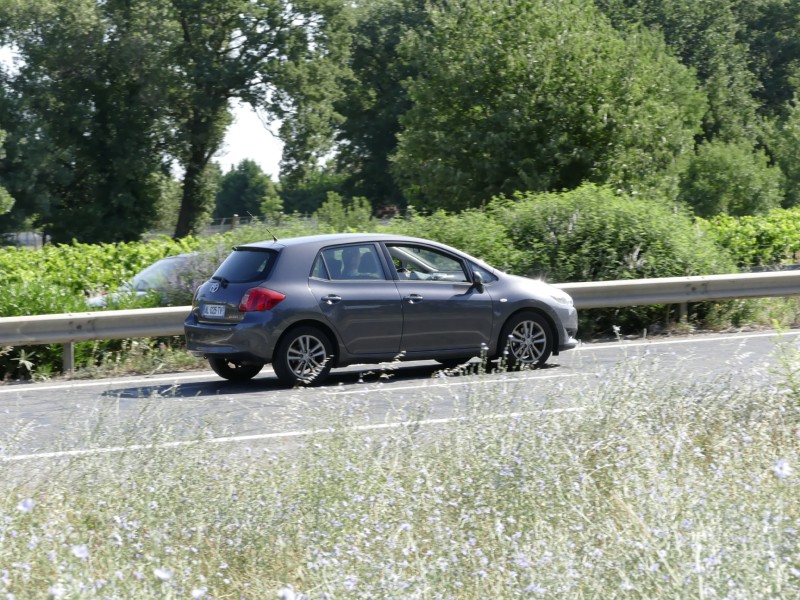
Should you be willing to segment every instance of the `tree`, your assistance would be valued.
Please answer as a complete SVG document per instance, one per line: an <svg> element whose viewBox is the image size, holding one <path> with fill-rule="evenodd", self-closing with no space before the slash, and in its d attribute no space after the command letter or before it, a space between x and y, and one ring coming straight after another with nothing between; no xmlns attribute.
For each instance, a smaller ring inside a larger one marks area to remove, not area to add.
<svg viewBox="0 0 800 600"><path fill-rule="evenodd" d="M179 238L198 231L212 210L215 190L208 168L230 122L229 102L235 98L261 107L267 115L283 120L288 145L287 169L304 167L293 159L325 152L335 114L331 107L346 47L350 8L341 0L103 0L45 0L36 3L10 2L0 16L17 18L12 38L24 58L24 68L14 81L19 123L13 130L6 173L12 172L11 162L24 162L26 173L9 174L15 182L11 193L24 192L17 204L37 217L56 241L133 239L157 218L156 204L172 169L182 172L182 196L174 235Z"/></svg>
<svg viewBox="0 0 800 600"><path fill-rule="evenodd" d="M180 147L178 158L184 170L182 201L174 237L182 237L197 231L210 207L210 195L203 187L203 174L220 145L230 120L229 101L239 99L263 109L265 114L283 120L281 131L286 143L284 158L288 168L301 168L294 163L319 150L323 138L328 139L332 112L330 105L346 46L349 21L347 6L340 0L216 0L168 0L171 7L171 20L178 25L180 36L172 51L177 91L172 103Z"/></svg>
<svg viewBox="0 0 800 600"><path fill-rule="evenodd" d="M737 0L718 0L712 3L705 0L595 0L595 4L607 15L619 30L628 31L642 24L663 37L672 52L676 54L683 64L694 69L708 100L708 110L703 118L704 136L708 140L718 138L727 141L754 140L761 132L761 123L757 114L758 104L753 95L758 87L758 80L749 68L748 46L743 40L746 26L739 12L742 6L750 3Z"/></svg>
<svg viewBox="0 0 800 600"><path fill-rule="evenodd" d="M9 118L9 149L3 169L4 179L17 200L15 210L28 217L56 242L68 242L74 239L91 242L136 240L153 222L163 180L168 177L168 166L163 159L163 139L165 130L161 116L164 100L158 33L162 15L141 3L112 0L100 3L93 0L55 1L30 4L20 3L2 17L15 19L10 37L22 59L18 74L9 77L14 113Z"/></svg>
<svg viewBox="0 0 800 600"><path fill-rule="evenodd" d="M280 212L280 202L277 189L268 174L264 173L258 164L251 160L244 160L222 176L219 189L216 195L214 217L219 218L230 217L235 214L242 215L263 216L262 207L265 203L273 202L269 212Z"/></svg>
<svg viewBox="0 0 800 600"><path fill-rule="evenodd" d="M346 175L338 173L329 165L308 169L301 180L291 179L281 179L280 192L285 212L296 213L306 215L311 215L324 203L331 193L341 194Z"/></svg>
<svg viewBox="0 0 800 600"><path fill-rule="evenodd" d="M335 106L344 119L337 129L336 138L338 142L336 160L337 171L347 176L342 186L344 195L368 197L375 208L391 205L404 206L405 199L392 174L390 158L397 148L397 135L400 130L399 118L410 108L411 102L403 85L404 81L415 74L412 64L397 51L406 31L415 31L428 25L426 0L370 0L359 4L349 63L353 81L345 88L345 95Z"/></svg>
<svg viewBox="0 0 800 600"><path fill-rule="evenodd" d="M796 97L793 101L787 103L784 117L781 121L770 147L776 160L784 175L785 190L784 207L791 207L800 205L800 157L798 157L798 148L800 148L800 98Z"/></svg>
<svg viewBox="0 0 800 600"><path fill-rule="evenodd" d="M781 115L793 98L796 90L800 88L800 37L797 33L800 29L800 3L795 1L777 0L749 0L735 4L737 12L743 24L741 38L748 50L748 62L759 83L754 93L760 103L762 112L769 115Z"/></svg>
<svg viewBox="0 0 800 600"><path fill-rule="evenodd" d="M395 158L395 171L416 205L457 209L479 205L492 196L522 190L573 189L584 181L611 182L634 190L662 182L662 175L675 169L677 161L691 150L705 105L691 73L668 54L662 41L645 30L625 37L617 33L589 0L495 2L488 0L456 0L431 11L432 29L410 35L403 51L413 58L418 74L407 86L414 106L400 119L403 129Z"/></svg>
<svg viewBox="0 0 800 600"><path fill-rule="evenodd" d="M14 204L14 200L4 187L0 186L0 216L10 211ZM0 159L4 158L3 144L6 133L0 129Z"/></svg>
<svg viewBox="0 0 800 600"><path fill-rule="evenodd" d="M737 216L764 214L780 206L782 198L782 174L779 168L770 165L768 158L762 150L755 150L749 143L728 143L720 141L712 141L700 145L681 182L679 199L690 205L699 216L706 217L721 214Z"/></svg>

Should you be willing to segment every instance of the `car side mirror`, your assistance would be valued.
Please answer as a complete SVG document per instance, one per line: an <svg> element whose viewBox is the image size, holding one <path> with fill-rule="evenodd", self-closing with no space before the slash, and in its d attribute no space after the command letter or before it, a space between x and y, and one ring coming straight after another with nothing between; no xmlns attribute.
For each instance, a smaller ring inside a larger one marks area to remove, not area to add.
<svg viewBox="0 0 800 600"><path fill-rule="evenodd" d="M477 292L482 293L485 291L485 283L483 278L481 274L477 271L473 271L472 276L472 281L473 287Z"/></svg>

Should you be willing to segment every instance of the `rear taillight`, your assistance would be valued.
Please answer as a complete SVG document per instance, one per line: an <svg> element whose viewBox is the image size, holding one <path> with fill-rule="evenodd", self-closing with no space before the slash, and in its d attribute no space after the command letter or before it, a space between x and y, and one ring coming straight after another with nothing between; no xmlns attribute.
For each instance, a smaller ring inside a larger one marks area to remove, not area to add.
<svg viewBox="0 0 800 600"><path fill-rule="evenodd" d="M284 294L265 288L256 287L249 290L243 295L239 305L239 310L242 312L267 311L272 309L286 297Z"/></svg>

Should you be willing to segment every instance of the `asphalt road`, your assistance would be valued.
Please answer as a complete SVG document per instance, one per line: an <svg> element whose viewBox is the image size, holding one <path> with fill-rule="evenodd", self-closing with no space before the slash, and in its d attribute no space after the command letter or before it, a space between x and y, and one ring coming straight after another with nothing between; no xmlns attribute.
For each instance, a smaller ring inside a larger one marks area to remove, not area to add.
<svg viewBox="0 0 800 600"><path fill-rule="evenodd" d="M792 330L778 335L774 332L703 335L585 344L551 359L546 368L516 373L499 372L446 374L437 363L422 362L350 367L333 373L326 385L316 388L284 390L268 367L251 382L236 384L222 380L210 371L83 381L62 381L0 385L0 460L24 463L86 453L112 452L129 445L158 443L170 447L199 440L220 444L284 444L324 431L346 419L350 426L378 430L401 425L415 418L434 426L474 410L501 415L515 411L515 406L539 402L553 410L570 410L571 401L627 369L647 369L648 376L666 381L701 382L724 376L747 377L751 371L767 378L776 364L777 343L796 349L800 331Z"/></svg>

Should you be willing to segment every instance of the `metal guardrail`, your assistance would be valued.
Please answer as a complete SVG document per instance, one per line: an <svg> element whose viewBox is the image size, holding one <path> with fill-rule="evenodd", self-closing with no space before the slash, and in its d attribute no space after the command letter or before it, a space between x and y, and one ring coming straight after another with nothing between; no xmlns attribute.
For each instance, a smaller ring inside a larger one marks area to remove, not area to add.
<svg viewBox="0 0 800 600"><path fill-rule="evenodd" d="M741 298L774 297L800 295L800 271L771 271L770 272L662 278L557 284L555 285L570 294L579 309L649 305L656 304L679 304L695 302Z"/></svg>
<svg viewBox="0 0 800 600"><path fill-rule="evenodd" d="M754 273L593 282L555 284L571 295L577 309L663 304L682 304L712 300L800 295L800 271L778 271ZM72 370L74 363L72 343L82 341L136 338L177 335L183 335L183 322L190 310L189 306L45 315L0 318L0 347L59 343L65 345L64 371Z"/></svg>

